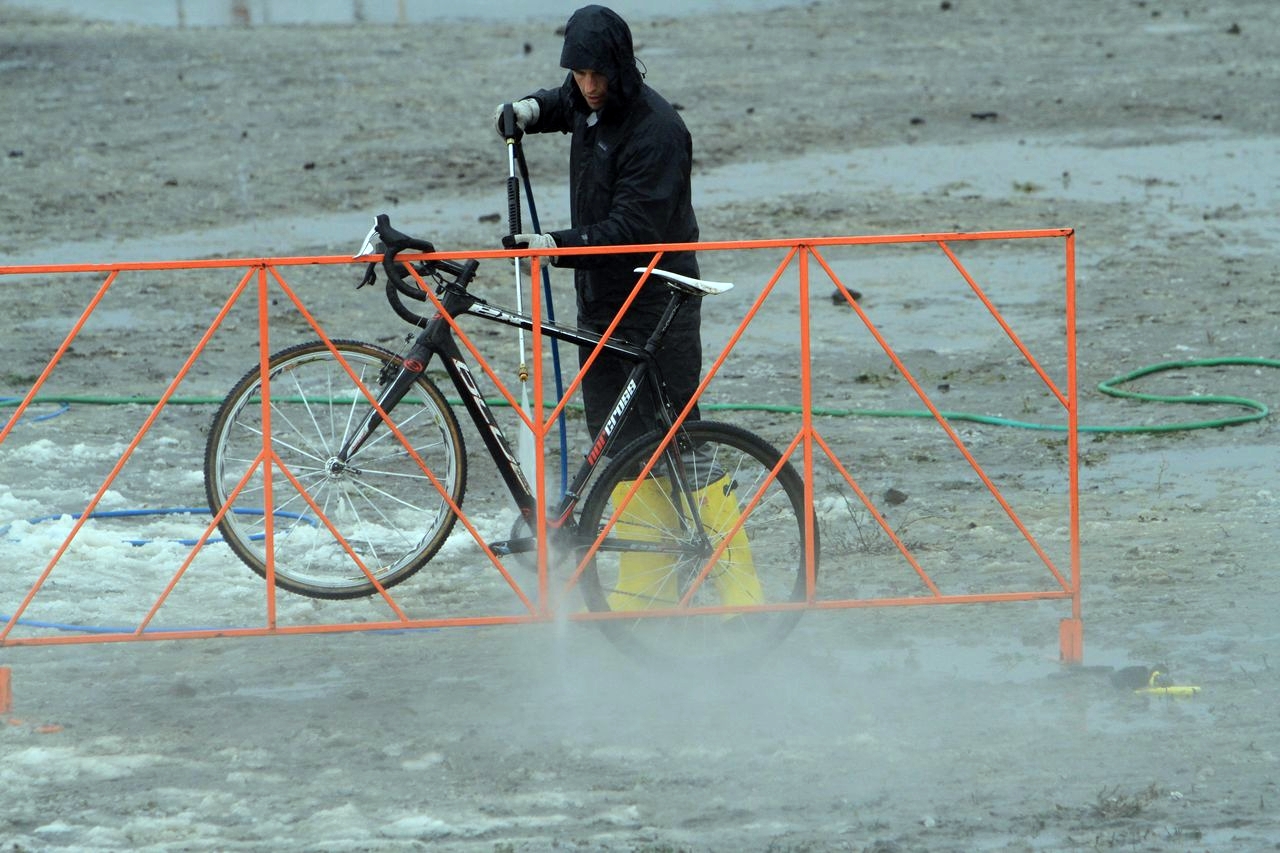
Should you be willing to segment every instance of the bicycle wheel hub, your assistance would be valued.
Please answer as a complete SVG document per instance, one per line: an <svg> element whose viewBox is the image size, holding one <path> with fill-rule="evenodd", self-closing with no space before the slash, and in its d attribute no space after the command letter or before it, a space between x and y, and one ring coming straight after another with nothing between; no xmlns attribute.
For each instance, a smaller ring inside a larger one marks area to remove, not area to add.
<svg viewBox="0 0 1280 853"><path fill-rule="evenodd" d="M349 474L357 476L361 473L360 469L350 465L337 457L330 457L325 464L325 471L327 479L332 480L341 480L346 478Z"/></svg>

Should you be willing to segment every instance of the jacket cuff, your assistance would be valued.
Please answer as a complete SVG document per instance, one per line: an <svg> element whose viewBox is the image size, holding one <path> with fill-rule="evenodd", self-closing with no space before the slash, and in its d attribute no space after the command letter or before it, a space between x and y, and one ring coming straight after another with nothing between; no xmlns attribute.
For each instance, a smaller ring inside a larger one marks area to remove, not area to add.
<svg viewBox="0 0 1280 853"><path fill-rule="evenodd" d="M558 247L563 248L574 248L588 245L586 234L576 229L567 229L558 231L549 232L555 240Z"/></svg>

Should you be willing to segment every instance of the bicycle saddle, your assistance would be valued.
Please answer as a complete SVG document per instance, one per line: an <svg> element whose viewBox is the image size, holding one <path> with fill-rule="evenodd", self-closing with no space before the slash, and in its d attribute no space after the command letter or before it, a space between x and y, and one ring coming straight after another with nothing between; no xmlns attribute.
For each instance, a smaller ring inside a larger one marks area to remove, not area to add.
<svg viewBox="0 0 1280 853"><path fill-rule="evenodd" d="M734 284L727 282L718 282L698 279L655 268L651 271L651 275L661 278L672 288L688 293L700 296L715 295L723 293L733 288ZM646 267L635 268L635 273L645 273Z"/></svg>

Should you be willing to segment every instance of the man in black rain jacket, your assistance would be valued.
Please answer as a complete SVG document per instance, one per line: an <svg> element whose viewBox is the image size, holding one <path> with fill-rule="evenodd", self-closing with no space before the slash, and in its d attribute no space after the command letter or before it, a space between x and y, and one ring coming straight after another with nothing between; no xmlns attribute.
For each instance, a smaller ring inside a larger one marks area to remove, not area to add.
<svg viewBox="0 0 1280 853"><path fill-rule="evenodd" d="M696 242L700 234L691 202L692 138L677 111L645 82L636 64L630 30L625 21L609 8L592 5L575 11L566 25L560 65L570 71L559 89L543 89L513 104L517 123L528 133L572 133L570 164L571 228L544 234L516 235L516 242L540 248ZM651 254L599 255L558 258L557 265L574 268L579 326L603 333L639 279L633 268L649 264ZM701 374L700 301L690 299L666 337L657 358L674 405L682 409L696 390ZM631 365L602 351L582 383L587 424L593 435L599 431L629 372ZM642 344L659 319L669 292L659 281L651 278L623 318L614 335ZM695 253L686 251L664 254L661 268L697 278L700 273ZM653 426L647 418L632 418L621 429L613 445L617 450ZM639 411L652 410L653 402L642 399ZM580 351L580 363L591 353L586 347ZM699 417L696 406L688 418Z"/></svg>

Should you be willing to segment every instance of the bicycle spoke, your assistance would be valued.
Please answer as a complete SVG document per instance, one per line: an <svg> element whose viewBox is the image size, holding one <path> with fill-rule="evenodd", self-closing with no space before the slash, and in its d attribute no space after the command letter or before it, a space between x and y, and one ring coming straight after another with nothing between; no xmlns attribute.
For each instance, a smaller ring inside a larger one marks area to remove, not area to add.
<svg viewBox="0 0 1280 853"><path fill-rule="evenodd" d="M324 459L323 455L305 449L294 443L286 441L282 438L283 430L273 429L273 446L278 452L282 450L292 451L302 457L322 464ZM259 428L242 422L239 427L259 439L259 447L263 431ZM234 458L228 457L226 461L235 461ZM288 416L284 416L284 421L289 422ZM293 428L294 433L298 434L297 428ZM245 462L251 462L253 459L246 459Z"/></svg>

